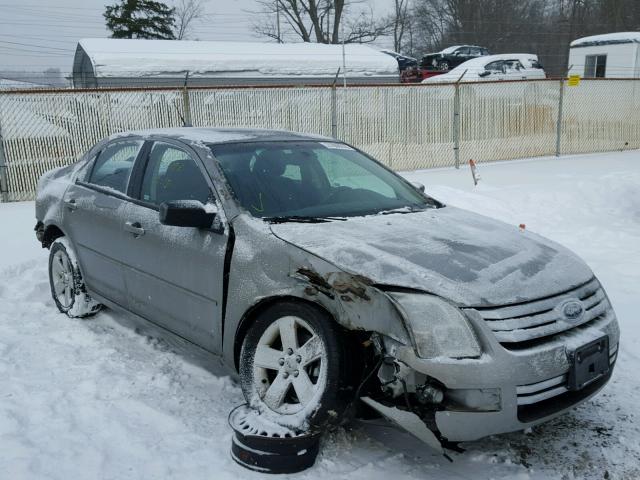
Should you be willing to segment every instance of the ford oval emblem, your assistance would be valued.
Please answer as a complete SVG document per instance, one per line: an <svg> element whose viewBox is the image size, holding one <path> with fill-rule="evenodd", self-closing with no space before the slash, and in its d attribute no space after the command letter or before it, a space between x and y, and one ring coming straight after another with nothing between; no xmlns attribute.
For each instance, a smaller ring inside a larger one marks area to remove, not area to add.
<svg viewBox="0 0 640 480"><path fill-rule="evenodd" d="M575 320L579 318L583 313L584 309L582 304L578 301L569 301L564 305L562 310L564 315L566 319L571 320Z"/></svg>

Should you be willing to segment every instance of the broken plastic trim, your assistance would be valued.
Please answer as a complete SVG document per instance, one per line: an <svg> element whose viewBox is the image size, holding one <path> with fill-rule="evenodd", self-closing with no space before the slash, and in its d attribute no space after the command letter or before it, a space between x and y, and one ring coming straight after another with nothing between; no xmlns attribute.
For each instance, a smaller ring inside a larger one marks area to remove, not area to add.
<svg viewBox="0 0 640 480"><path fill-rule="evenodd" d="M412 412L399 409L396 407L388 407L368 397L360 397L363 402L381 414L386 418L429 446L435 451L441 454L445 453L441 443L437 437L427 426L418 415Z"/></svg>

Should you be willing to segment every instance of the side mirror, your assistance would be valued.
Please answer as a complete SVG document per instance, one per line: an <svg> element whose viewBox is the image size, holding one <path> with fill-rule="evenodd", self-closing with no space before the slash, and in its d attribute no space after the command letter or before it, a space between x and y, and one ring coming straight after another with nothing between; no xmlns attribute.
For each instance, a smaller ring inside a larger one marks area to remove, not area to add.
<svg viewBox="0 0 640 480"><path fill-rule="evenodd" d="M425 187L422 183L418 182L410 182L412 186L418 190L423 193L425 192Z"/></svg>
<svg viewBox="0 0 640 480"><path fill-rule="evenodd" d="M202 228L211 228L217 213L215 210L207 210L201 202L196 200L180 200L161 203L159 210L159 215L160 223L171 226Z"/></svg>
<svg viewBox="0 0 640 480"><path fill-rule="evenodd" d="M486 69L478 74L478 76L483 78L490 75L492 73Z"/></svg>

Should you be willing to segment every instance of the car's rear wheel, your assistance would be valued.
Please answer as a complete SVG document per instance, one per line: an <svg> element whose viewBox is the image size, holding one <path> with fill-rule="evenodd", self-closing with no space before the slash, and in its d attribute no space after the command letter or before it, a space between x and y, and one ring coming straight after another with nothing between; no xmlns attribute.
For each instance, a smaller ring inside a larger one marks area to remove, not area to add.
<svg viewBox="0 0 640 480"><path fill-rule="evenodd" d="M345 369L345 355L340 332L332 319L326 314L310 305L292 302L286 302L271 306L262 312L246 334L241 351L240 364L241 383L244 395L251 406L257 408L278 423L299 430L304 430L339 420L346 405L344 388L346 380Z"/></svg>
<svg viewBox="0 0 640 480"><path fill-rule="evenodd" d="M84 317L92 315L98 312L102 306L87 294L75 253L71 245L65 237L60 237L51 244L49 259L49 280L53 299L59 311L66 314L70 317Z"/></svg>

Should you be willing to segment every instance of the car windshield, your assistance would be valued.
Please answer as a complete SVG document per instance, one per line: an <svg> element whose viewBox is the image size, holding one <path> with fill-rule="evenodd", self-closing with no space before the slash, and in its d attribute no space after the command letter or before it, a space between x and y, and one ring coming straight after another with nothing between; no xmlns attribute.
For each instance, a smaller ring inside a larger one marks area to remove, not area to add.
<svg viewBox="0 0 640 480"><path fill-rule="evenodd" d="M390 211L410 212L440 206L437 202L426 197L399 177L360 152L342 143L309 141L296 142L265 142L209 145L218 161L236 198L242 207L250 212L252 216L277 220L359 216Z"/></svg>

